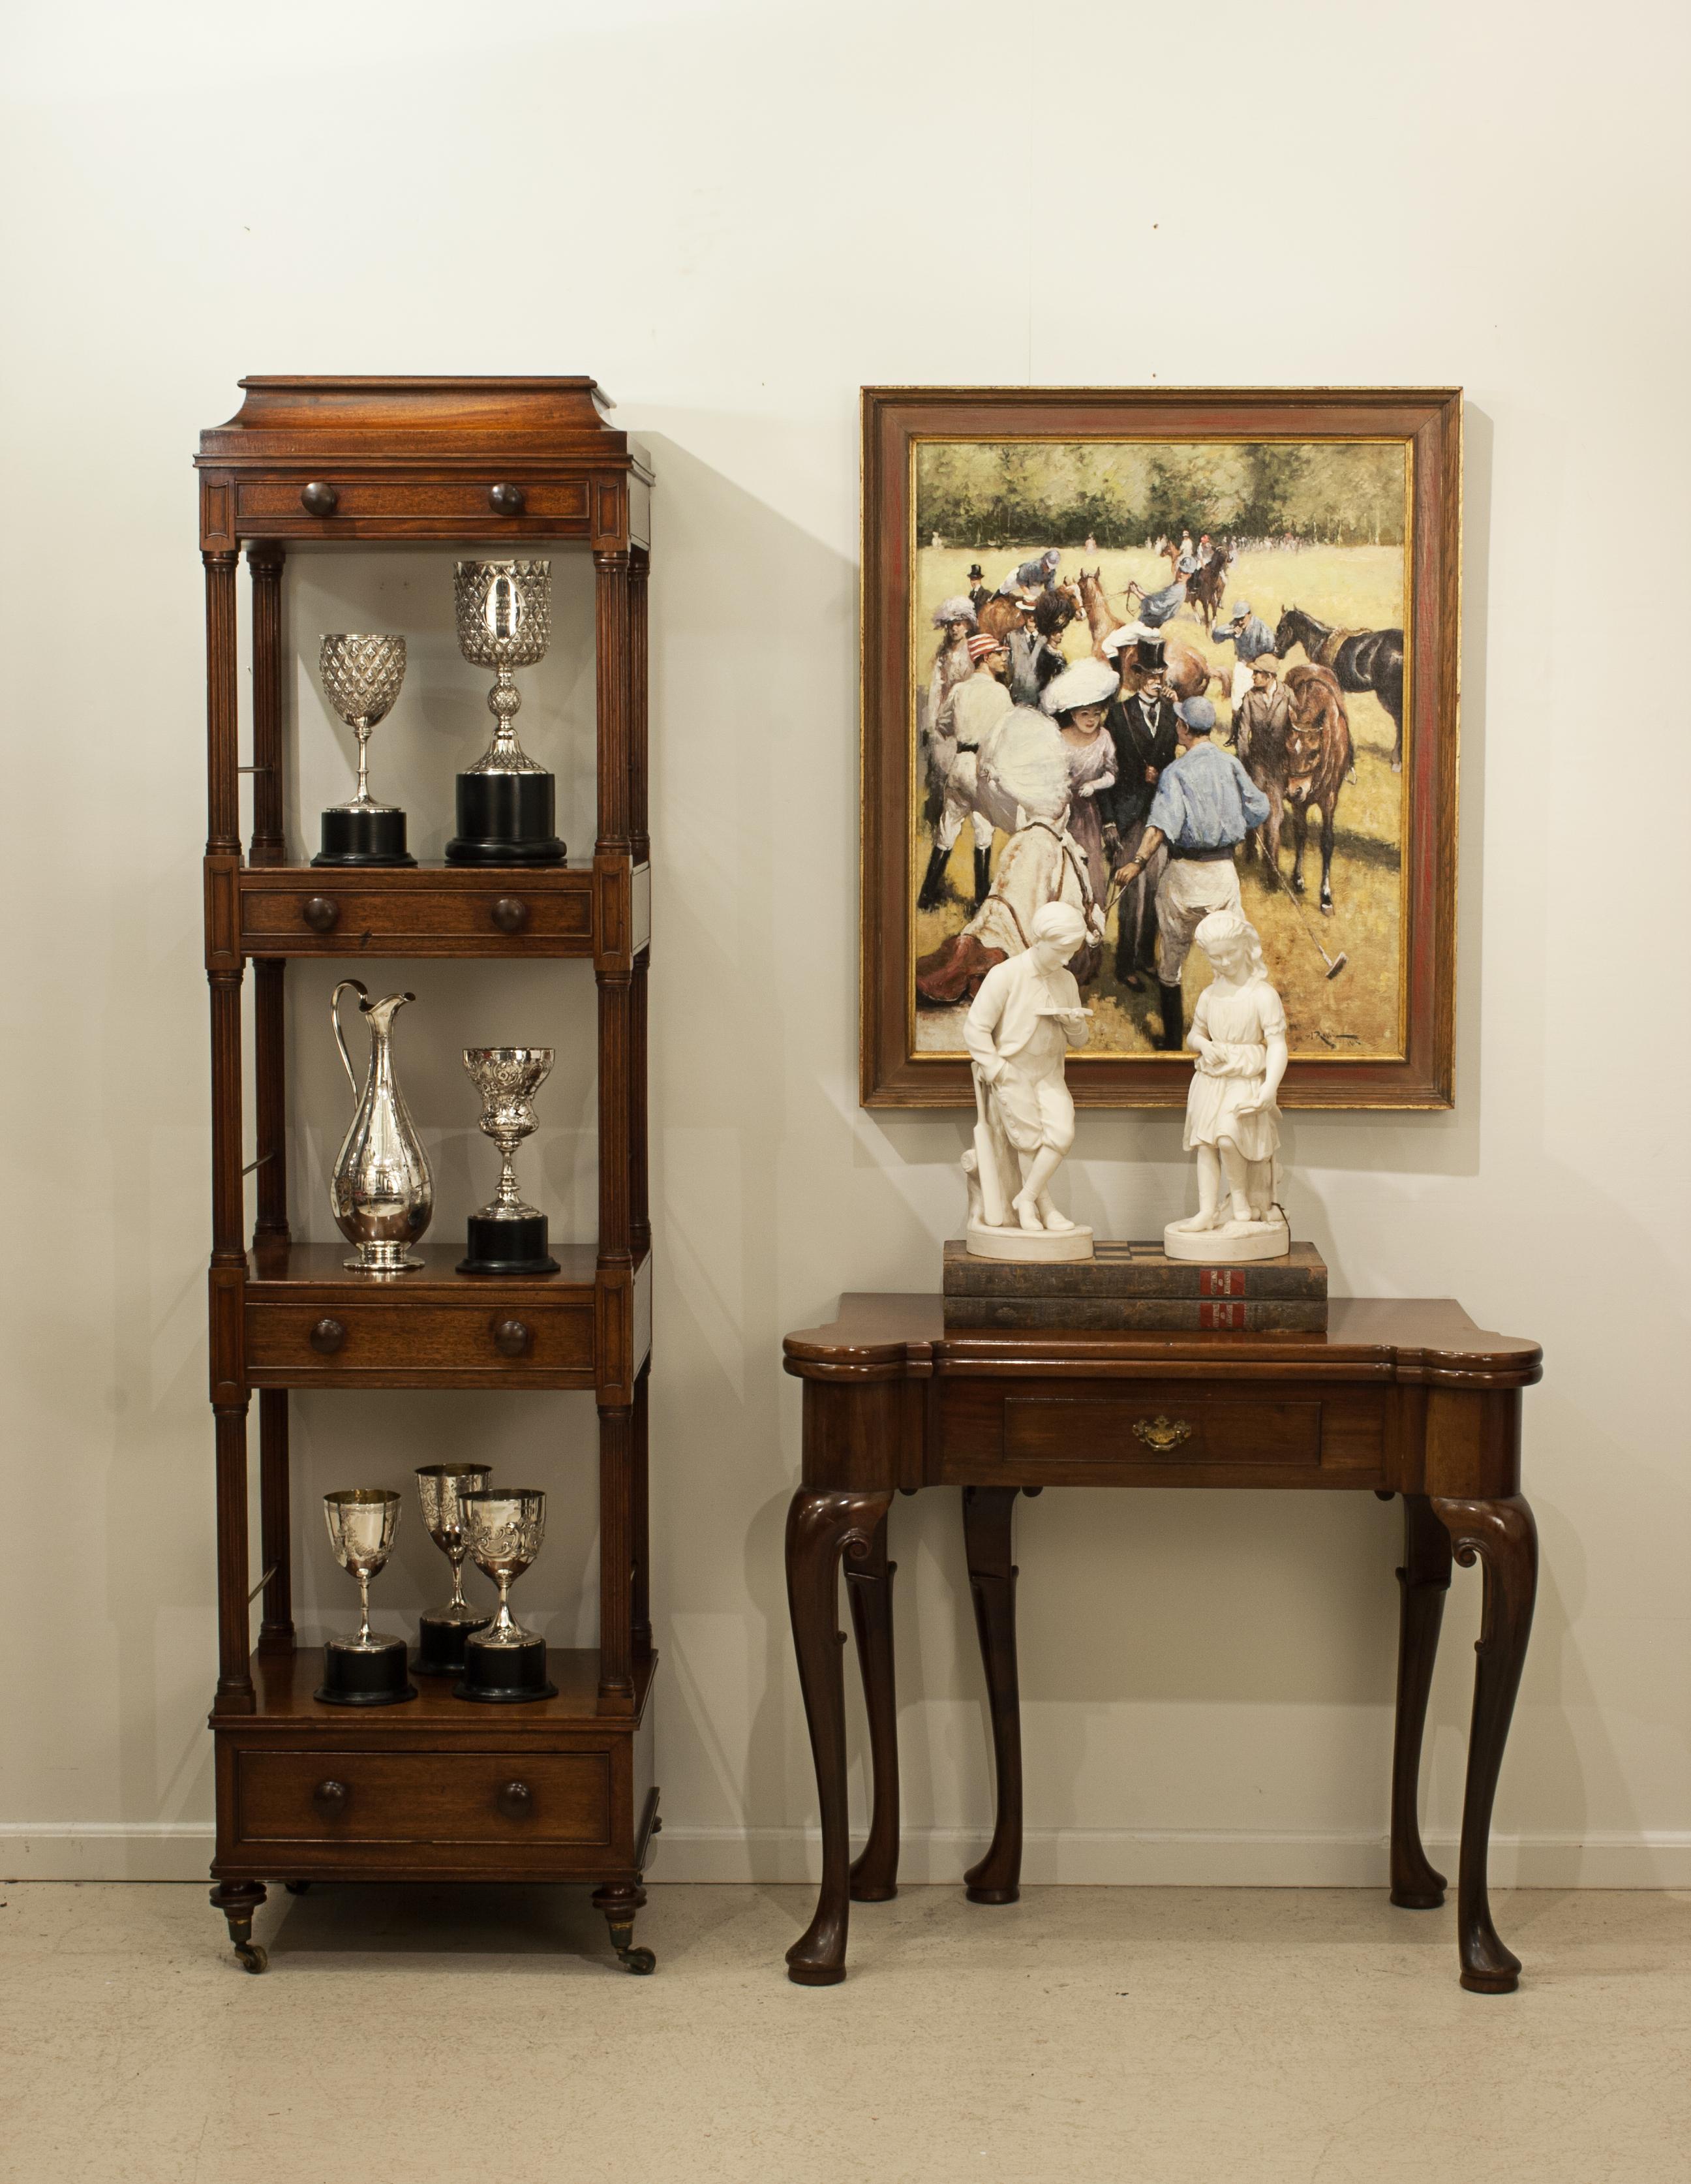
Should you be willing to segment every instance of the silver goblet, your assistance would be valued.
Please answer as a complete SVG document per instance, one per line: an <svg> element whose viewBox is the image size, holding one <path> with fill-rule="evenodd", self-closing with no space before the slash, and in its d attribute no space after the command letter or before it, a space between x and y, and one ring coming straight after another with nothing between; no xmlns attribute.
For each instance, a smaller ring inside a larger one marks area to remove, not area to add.
<svg viewBox="0 0 1691 2184"><path fill-rule="evenodd" d="M400 1495L391 1490L359 1488L332 1491L324 1496L325 1515L331 1544L337 1562L358 1579L360 1598L360 1628L354 1640L331 1639L325 1647L325 1681L314 1696L327 1703L370 1706L398 1702L418 1696L406 1676L406 1648L403 1639L371 1631L369 1617L369 1583L388 1560L401 1513Z"/></svg>
<svg viewBox="0 0 1691 2184"><path fill-rule="evenodd" d="M531 1097L551 1071L555 1049L503 1046L464 1050L464 1064L482 1095L484 1106L478 1128L497 1145L503 1167L494 1198L470 1217L467 1255L458 1270L465 1273L534 1276L559 1271L559 1262L548 1254L548 1217L526 1203L519 1192L514 1172L514 1159L520 1144L537 1127Z"/></svg>
<svg viewBox="0 0 1691 2184"><path fill-rule="evenodd" d="M539 864L563 862L566 847L554 832L555 782L552 774L520 749L513 722L521 703L512 671L537 663L547 652L550 632L550 564L548 560L459 561L454 569L456 619L460 651L473 664L492 668L497 678L487 701L497 721L493 741L479 761L456 777L457 833L445 849L448 862L486 865Z"/></svg>
<svg viewBox="0 0 1691 2184"><path fill-rule="evenodd" d="M326 810L322 816L322 846L314 865L415 865L406 849L406 813L370 797L368 778L369 739L375 726L390 712L399 694L406 669L406 641L402 635L334 632L322 637L318 666L326 696L358 738L358 788L353 800Z"/></svg>
<svg viewBox="0 0 1691 2184"><path fill-rule="evenodd" d="M549 644L551 566L548 560L458 561L453 569L458 640L464 657L472 664L495 669L496 679L486 701L497 722L493 743L470 773L539 774L546 772L520 749L513 722L522 702L511 671L539 663Z"/></svg>
<svg viewBox="0 0 1691 2184"><path fill-rule="evenodd" d="M512 1702L555 1696L557 1687L547 1680L544 1639L516 1624L509 1607L509 1586L537 1557L544 1535L546 1495L538 1490L503 1489L470 1491L460 1496L462 1528L471 1558L498 1587L498 1607L492 1624L466 1639L464 1678L455 1688L456 1696L487 1702Z"/></svg>
<svg viewBox="0 0 1691 2184"><path fill-rule="evenodd" d="M464 1641L471 1630L485 1627L490 1618L465 1602L462 1588L463 1566L469 1550L463 1535L460 1497L464 1493L487 1489L492 1474L488 1466L444 1463L417 1468L415 1476L423 1521L435 1543L448 1557L452 1571L452 1594L444 1607L420 1617L419 1652L413 1667L417 1673L434 1674L462 1673Z"/></svg>

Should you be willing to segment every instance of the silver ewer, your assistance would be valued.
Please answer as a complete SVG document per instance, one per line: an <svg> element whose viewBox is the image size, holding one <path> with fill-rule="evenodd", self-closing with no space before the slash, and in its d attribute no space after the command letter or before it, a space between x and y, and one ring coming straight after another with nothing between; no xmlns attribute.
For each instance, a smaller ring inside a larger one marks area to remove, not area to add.
<svg viewBox="0 0 1691 2184"><path fill-rule="evenodd" d="M358 1249L342 1262L352 1270L387 1274L420 1268L426 1262L409 1248L426 1233L433 1212L433 1186L428 1161L393 1075L391 1047L391 1021L399 1008L416 997L408 991L371 1000L361 981L347 978L336 986L331 1000L331 1019L341 1056L358 1105L335 1165L331 1184L331 1207L343 1236ZM356 992L370 1036L370 1058L362 1091L351 1063L338 1013L339 1000L348 989Z"/></svg>
<svg viewBox="0 0 1691 2184"><path fill-rule="evenodd" d="M497 722L496 735L486 755L466 772L471 774L539 774L547 772L520 750L513 722L522 702L511 673L515 667L532 666L544 657L549 643L551 564L548 560L459 561L453 566L457 635L462 655L472 664L495 669L497 678L487 702Z"/></svg>
<svg viewBox="0 0 1691 2184"><path fill-rule="evenodd" d="M442 1463L417 1468L415 1476L423 1521L432 1540L449 1560L453 1580L451 1597L443 1608L434 1612L433 1620L479 1629L489 1618L466 1602L462 1588L463 1566L469 1551L463 1530L462 1496L487 1489L492 1474L489 1466Z"/></svg>
<svg viewBox="0 0 1691 2184"><path fill-rule="evenodd" d="M555 1049L503 1046L464 1050L464 1065L482 1095L484 1105L478 1128L493 1142L502 1158L502 1171L494 1197L478 1211L477 1219L522 1220L538 1218L537 1211L523 1201L516 1184L513 1163L518 1146L537 1126L531 1100L553 1067Z"/></svg>
<svg viewBox="0 0 1691 2184"><path fill-rule="evenodd" d="M356 734L358 748L358 788L352 802L331 808L339 811L392 811L398 808L372 800L368 787L368 746L371 731L391 710L399 694L406 670L406 640L402 635L338 633L322 636L319 664L324 690L331 705Z"/></svg>

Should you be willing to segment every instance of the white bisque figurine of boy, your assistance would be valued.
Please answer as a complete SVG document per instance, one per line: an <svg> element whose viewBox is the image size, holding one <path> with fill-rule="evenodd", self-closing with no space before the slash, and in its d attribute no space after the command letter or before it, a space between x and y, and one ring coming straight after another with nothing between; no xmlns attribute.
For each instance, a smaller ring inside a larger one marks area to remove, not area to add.
<svg viewBox="0 0 1691 2184"><path fill-rule="evenodd" d="M1213 980L1199 996L1187 1043L1198 1057L1188 1101L1184 1145L1197 1151L1199 1209L1194 1217L1167 1225L1164 1249L1169 1257L1223 1265L1280 1256L1289 1250L1289 1231L1277 1198L1279 1122L1276 1095L1288 1063L1287 1024L1280 998L1266 977L1259 936L1240 913L1225 909L1210 913L1198 924L1193 939L1213 967Z"/></svg>
<svg viewBox="0 0 1691 2184"><path fill-rule="evenodd" d="M1082 1006L1077 983L1065 964L1087 938L1087 922L1074 906L1061 902L1043 905L1030 921L1030 947L988 971L966 1016L963 1034L973 1066L977 1109L974 1147L963 1162L970 1183L969 1251L981 1256L1049 1261L1091 1257L1093 1233L1061 1216L1049 1197L1049 1184L1074 1139L1075 1113L1063 1071L1068 1048L1087 1043L1090 1011Z"/></svg>

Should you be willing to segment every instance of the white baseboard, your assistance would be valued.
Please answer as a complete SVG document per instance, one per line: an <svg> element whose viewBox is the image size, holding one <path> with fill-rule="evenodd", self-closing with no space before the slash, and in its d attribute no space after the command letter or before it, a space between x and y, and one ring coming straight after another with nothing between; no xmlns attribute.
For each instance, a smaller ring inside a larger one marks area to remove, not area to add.
<svg viewBox="0 0 1691 2184"><path fill-rule="evenodd" d="M1388 1880L1385 1836L1050 1829L1026 1831L1021 1878L1029 1884L1380 1888ZM0 1824L0 1880L205 1880L214 1844L210 1825L197 1823L22 1824ZM1489 1872L1495 1886L1691 1889L1691 1830L1564 1836L1494 1836ZM820 1842L815 1829L691 1828L670 1820L655 1843L648 1877L654 1881L753 1883L815 1880L820 1870ZM987 1847L985 1831L937 1828L909 1831L903 1838L899 1877L907 1883L953 1885ZM1434 1834L1426 1840L1428 1852L1454 1881L1457 1845L1453 1834Z"/></svg>

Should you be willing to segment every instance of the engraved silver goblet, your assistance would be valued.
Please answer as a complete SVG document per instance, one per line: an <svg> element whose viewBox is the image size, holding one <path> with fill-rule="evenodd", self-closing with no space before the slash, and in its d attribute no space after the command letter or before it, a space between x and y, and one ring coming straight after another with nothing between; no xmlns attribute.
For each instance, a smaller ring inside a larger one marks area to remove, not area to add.
<svg viewBox="0 0 1691 2184"><path fill-rule="evenodd" d="M509 1607L509 1586L536 1559L544 1536L546 1495L539 1490L500 1488L470 1491L459 1496L462 1528L471 1558L498 1587L498 1608L491 1625L466 1640L464 1678L454 1689L459 1697L496 1702L525 1700L555 1695L555 1687L546 1680L544 1640L515 1623Z"/></svg>
<svg viewBox="0 0 1691 2184"><path fill-rule="evenodd" d="M431 1537L448 1558L452 1570L452 1593L445 1607L420 1617L419 1654L413 1666L420 1674L444 1674L462 1672L464 1641L470 1631L484 1627L490 1617L465 1601L462 1587L463 1566L469 1551L463 1534L460 1496L464 1493L487 1489L491 1477L489 1466L443 1462L416 1468L415 1478L423 1520Z"/></svg>
<svg viewBox="0 0 1691 2184"><path fill-rule="evenodd" d="M501 1153L502 1172L494 1197L470 1217L468 1252L460 1272L512 1274L538 1274L559 1271L548 1247L548 1217L523 1200L515 1178L514 1161L519 1145L537 1126L531 1098L551 1070L555 1049L501 1046L464 1050L464 1063L484 1099L479 1128Z"/></svg>
<svg viewBox="0 0 1691 2184"><path fill-rule="evenodd" d="M324 1496L325 1515L331 1547L337 1562L359 1580L361 1625L355 1639L331 1639L325 1646L325 1682L314 1696L325 1703L377 1706L417 1696L406 1678L406 1648L403 1639L371 1631L369 1615L369 1583L387 1565L401 1514L401 1496L392 1490L359 1488L332 1491Z"/></svg>
<svg viewBox="0 0 1691 2184"><path fill-rule="evenodd" d="M407 815L400 809L372 799L369 790L369 739L375 726L390 712L399 694L406 669L406 642L403 636L373 633L324 634L320 646L320 673L326 696L356 735L358 746L358 787L352 801L330 808L322 814L322 847L315 865L415 865L406 847Z"/></svg>
<svg viewBox="0 0 1691 2184"><path fill-rule="evenodd" d="M472 664L494 668L497 677L486 701L497 722L493 741L481 759L466 771L471 774L541 774L546 772L520 749L513 722L522 701L511 672L515 667L536 665L545 655L550 641L551 566L549 560L460 561L454 565L454 591L458 638L462 655Z"/></svg>

